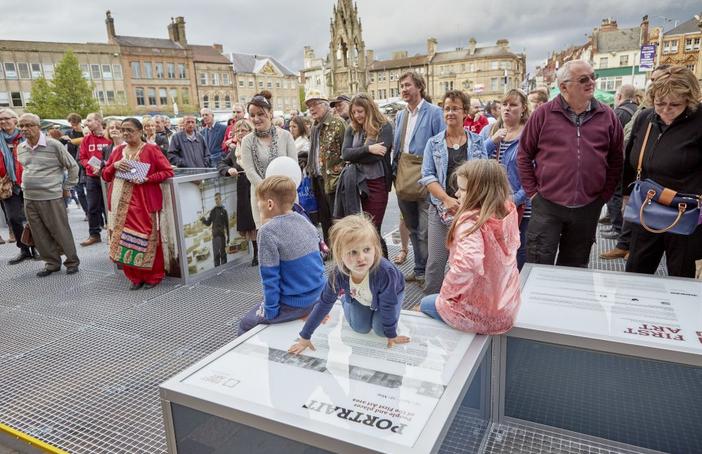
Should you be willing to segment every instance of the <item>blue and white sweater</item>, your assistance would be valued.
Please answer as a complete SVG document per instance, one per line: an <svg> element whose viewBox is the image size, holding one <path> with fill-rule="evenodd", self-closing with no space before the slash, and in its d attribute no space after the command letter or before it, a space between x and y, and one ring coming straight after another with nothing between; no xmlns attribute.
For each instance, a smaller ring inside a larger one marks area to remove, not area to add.
<svg viewBox="0 0 702 454"><path fill-rule="evenodd" d="M268 321L278 316L280 304L296 307L305 307L315 304L325 285L324 267L319 248L319 235L315 227L304 217L294 212L272 218L260 228L257 236L260 268L264 297L264 316Z"/></svg>

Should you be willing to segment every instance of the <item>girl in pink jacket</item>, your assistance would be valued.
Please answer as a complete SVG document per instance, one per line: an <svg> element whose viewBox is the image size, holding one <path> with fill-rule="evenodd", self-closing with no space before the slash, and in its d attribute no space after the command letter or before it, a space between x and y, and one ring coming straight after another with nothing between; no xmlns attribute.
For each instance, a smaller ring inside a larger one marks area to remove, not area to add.
<svg viewBox="0 0 702 454"><path fill-rule="evenodd" d="M440 320L458 330L483 334L502 334L512 327L520 301L519 275L516 262L516 253L520 245L517 210L512 200L512 192L503 169L496 160L470 160L455 170L458 188L456 195L460 202L460 207L450 228L447 239L450 269L445 277L439 294L429 295L421 301L420 310L431 317Z"/></svg>

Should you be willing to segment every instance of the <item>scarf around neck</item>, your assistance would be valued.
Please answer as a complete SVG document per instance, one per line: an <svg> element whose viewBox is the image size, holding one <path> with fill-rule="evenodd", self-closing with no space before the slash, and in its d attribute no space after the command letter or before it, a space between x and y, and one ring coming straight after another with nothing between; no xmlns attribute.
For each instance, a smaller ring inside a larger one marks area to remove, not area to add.
<svg viewBox="0 0 702 454"><path fill-rule="evenodd" d="M15 159L9 144L15 141L20 134L19 130L15 129L13 133L8 133L3 130L0 130L2 137L0 140L0 147L2 152L2 156L5 164L6 174L12 181L14 183L16 183L15 166Z"/></svg>

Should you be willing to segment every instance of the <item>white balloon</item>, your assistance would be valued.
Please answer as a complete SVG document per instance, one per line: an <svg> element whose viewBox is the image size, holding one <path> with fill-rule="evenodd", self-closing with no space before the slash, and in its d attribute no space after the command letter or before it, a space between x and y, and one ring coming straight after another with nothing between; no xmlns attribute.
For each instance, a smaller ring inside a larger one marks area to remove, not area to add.
<svg viewBox="0 0 702 454"><path fill-rule="evenodd" d="M265 176L267 177L274 176L285 176L291 178L295 183L296 187L300 185L302 177L298 162L291 158L286 156L280 156L271 161L266 169Z"/></svg>

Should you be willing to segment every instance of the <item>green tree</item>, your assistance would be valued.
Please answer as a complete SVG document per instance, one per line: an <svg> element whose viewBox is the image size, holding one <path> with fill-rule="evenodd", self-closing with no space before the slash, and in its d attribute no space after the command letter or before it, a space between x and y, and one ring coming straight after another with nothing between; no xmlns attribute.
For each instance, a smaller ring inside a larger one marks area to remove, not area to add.
<svg viewBox="0 0 702 454"><path fill-rule="evenodd" d="M26 110L37 115L41 118L57 118L54 101L55 101L55 97L51 87L45 78L41 77L33 83L31 93L31 100L27 103Z"/></svg>
<svg viewBox="0 0 702 454"><path fill-rule="evenodd" d="M77 59L71 50L66 52L63 58L56 66L52 85L54 97L55 112L58 118L63 118L72 112L76 112L85 117L88 113L100 110L97 100L93 97L93 87L82 77L82 73Z"/></svg>

